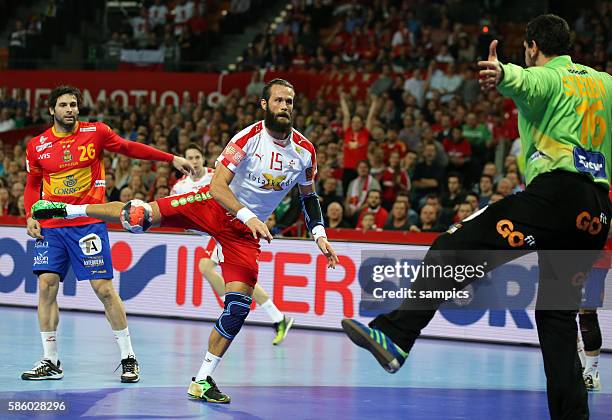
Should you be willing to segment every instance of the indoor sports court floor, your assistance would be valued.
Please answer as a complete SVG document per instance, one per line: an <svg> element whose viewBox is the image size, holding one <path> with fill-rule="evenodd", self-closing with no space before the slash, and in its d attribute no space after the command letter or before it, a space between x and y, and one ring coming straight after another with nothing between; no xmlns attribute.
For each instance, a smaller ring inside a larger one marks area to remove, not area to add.
<svg viewBox="0 0 612 420"><path fill-rule="evenodd" d="M39 418L32 414L11 414L6 411L7 401L64 401L67 407L64 418L119 419L203 418L220 419L408 419L547 419L545 381L539 350L534 348L421 339L402 369L395 376L384 372L368 353L352 345L342 333L294 329L280 347L271 346L272 328L246 325L215 373L215 379L222 390L233 398L230 405L213 405L187 399L186 391L192 375L197 371L211 326L209 322L134 317L130 317L130 329L141 370L141 381L137 384L121 384L117 373L112 373L118 363L118 352L104 315L66 311L61 314L59 333L59 349L66 376L60 381L27 382L20 379L20 372L29 368L42 354L35 309L0 307L0 387L0 419ZM589 396L592 419L610 418L612 411L612 355L604 354L600 362L604 391ZM39 417L50 420L51 414Z"/></svg>

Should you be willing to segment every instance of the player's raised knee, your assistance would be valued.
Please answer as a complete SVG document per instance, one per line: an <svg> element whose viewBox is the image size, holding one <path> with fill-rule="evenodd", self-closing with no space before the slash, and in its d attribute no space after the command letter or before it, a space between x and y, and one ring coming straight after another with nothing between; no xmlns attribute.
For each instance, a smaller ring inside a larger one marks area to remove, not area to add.
<svg viewBox="0 0 612 420"><path fill-rule="evenodd" d="M142 233L148 230L153 225L153 210L150 204L137 199L133 199L126 203L123 207L120 214L120 221L124 229L133 233Z"/></svg>

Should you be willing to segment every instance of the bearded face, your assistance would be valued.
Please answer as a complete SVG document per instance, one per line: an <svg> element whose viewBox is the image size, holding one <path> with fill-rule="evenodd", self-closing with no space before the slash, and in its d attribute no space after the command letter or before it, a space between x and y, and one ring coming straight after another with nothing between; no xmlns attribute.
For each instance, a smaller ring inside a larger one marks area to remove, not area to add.
<svg viewBox="0 0 612 420"><path fill-rule="evenodd" d="M265 114L265 124L270 130L280 132L286 132L291 129L292 125L292 114L288 111L279 111L276 113L271 110L269 105L266 105Z"/></svg>

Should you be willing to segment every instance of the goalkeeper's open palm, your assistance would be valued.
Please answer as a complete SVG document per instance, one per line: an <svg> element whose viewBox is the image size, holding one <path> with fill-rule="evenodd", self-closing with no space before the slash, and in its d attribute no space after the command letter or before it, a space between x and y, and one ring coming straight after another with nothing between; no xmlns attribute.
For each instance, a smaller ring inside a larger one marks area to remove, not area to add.
<svg viewBox="0 0 612 420"><path fill-rule="evenodd" d="M478 65L481 69L479 73L479 82L483 91L495 89L501 80L502 76L502 68L498 60L496 48L498 43L498 40L493 40L490 45L489 50L489 55L487 61L479 61Z"/></svg>
<svg viewBox="0 0 612 420"><path fill-rule="evenodd" d="M339 261L338 257L335 251L325 237L321 237L317 239L317 244L323 255L325 255L328 261L328 268L335 268Z"/></svg>

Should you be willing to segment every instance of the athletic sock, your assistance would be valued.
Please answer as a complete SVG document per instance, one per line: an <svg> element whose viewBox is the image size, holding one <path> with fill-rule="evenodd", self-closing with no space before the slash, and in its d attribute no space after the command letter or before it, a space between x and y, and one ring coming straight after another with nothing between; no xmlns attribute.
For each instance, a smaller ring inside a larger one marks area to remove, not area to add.
<svg viewBox="0 0 612 420"><path fill-rule="evenodd" d="M74 205L68 204L67 203L66 208L67 219L70 219L78 217L85 217L87 216L86 209L88 205L89 204L79 205Z"/></svg>
<svg viewBox="0 0 612 420"><path fill-rule="evenodd" d="M196 377L196 381L205 380L209 376L211 376L214 371L221 360L221 357L216 356L207 351Z"/></svg>
<svg viewBox="0 0 612 420"><path fill-rule="evenodd" d="M598 365L599 355L595 356L589 356L587 355L586 357L585 374L590 373L594 374L598 372Z"/></svg>
<svg viewBox="0 0 612 420"><path fill-rule="evenodd" d="M49 332L40 332L43 346L44 355L43 357L50 360L57 365L58 359L58 351L56 337L56 331Z"/></svg>
<svg viewBox="0 0 612 420"><path fill-rule="evenodd" d="M282 321L284 319L284 315L280 312L271 299L268 299L267 301L262 304L261 303L261 307L265 309L268 315L274 323L278 323Z"/></svg>
<svg viewBox="0 0 612 420"><path fill-rule="evenodd" d="M584 348L584 344L582 339L580 336L577 342L577 350L581 365L581 366L584 371L586 364L586 356Z"/></svg>
<svg viewBox="0 0 612 420"><path fill-rule="evenodd" d="M132 348L131 340L128 327L122 330L114 331L113 332L121 353L121 360L125 359L129 356L136 356Z"/></svg>

